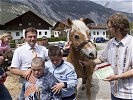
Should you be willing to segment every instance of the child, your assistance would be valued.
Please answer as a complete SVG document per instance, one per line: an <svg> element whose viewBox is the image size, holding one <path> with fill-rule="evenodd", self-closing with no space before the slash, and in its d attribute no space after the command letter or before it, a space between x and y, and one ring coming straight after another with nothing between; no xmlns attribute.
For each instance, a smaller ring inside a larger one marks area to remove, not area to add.
<svg viewBox="0 0 133 100"><path fill-rule="evenodd" d="M50 60L51 61L47 61L46 64L45 64L47 68L54 76L60 83L55 83L57 84L53 86L52 89L53 92L57 93L61 91L62 96L62 100L74 100L75 98L75 94L77 83L77 77L76 73L72 64L68 62L63 60L62 57L63 59L63 52L60 47L56 46L51 46L49 49L48 53Z"/></svg>
<svg viewBox="0 0 133 100"><path fill-rule="evenodd" d="M1 65L4 60L4 56L8 53L11 52L11 49L9 45L9 42L12 38L11 34L7 33L2 33L4 34L0 35L0 63Z"/></svg>
<svg viewBox="0 0 133 100"><path fill-rule="evenodd" d="M11 96L8 90L5 86L4 83L6 79L7 75L7 74L2 67L3 62L5 59L6 52L7 53L11 51L9 44L9 42L12 38L11 34L7 33L4 33L0 35L0 99L3 100L12 100ZM3 67L5 67L4 65Z"/></svg>
<svg viewBox="0 0 133 100"><path fill-rule="evenodd" d="M56 94L52 92L51 87L57 83L57 81L53 76L53 75L46 70L45 69L45 62L43 58L39 57L34 57L36 58L33 58L31 65L31 69L32 71L30 77L32 77L33 80L29 82L30 81L25 81L22 88L23 92L22 94L21 92L20 100L24 100L22 99L29 100L61 100L61 98L60 93L56 93Z"/></svg>

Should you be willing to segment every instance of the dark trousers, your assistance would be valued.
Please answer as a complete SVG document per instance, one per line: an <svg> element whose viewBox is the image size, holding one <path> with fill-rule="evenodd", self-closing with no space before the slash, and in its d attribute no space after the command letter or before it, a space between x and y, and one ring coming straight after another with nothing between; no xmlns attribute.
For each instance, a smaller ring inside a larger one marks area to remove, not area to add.
<svg viewBox="0 0 133 100"><path fill-rule="evenodd" d="M68 97L63 97L62 100L75 100L75 94L72 95Z"/></svg>
<svg viewBox="0 0 133 100"><path fill-rule="evenodd" d="M0 83L0 100L12 100L11 96L8 90L3 83ZM4 72L4 71L0 66L0 77Z"/></svg>
<svg viewBox="0 0 133 100"><path fill-rule="evenodd" d="M124 99L115 97L112 93L111 96L111 100L133 100L133 99Z"/></svg>

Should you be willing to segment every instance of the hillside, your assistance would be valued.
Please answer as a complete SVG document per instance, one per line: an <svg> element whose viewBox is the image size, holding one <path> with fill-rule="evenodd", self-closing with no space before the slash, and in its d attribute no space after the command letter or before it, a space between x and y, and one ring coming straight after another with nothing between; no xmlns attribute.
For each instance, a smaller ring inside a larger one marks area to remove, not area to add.
<svg viewBox="0 0 133 100"><path fill-rule="evenodd" d="M54 22L52 21L62 20L66 20L66 18L77 19L82 17L84 18L88 18L92 19L95 23L105 23L108 16L109 16L116 11L109 8L106 8L100 5L88 0L89 1L77 0L1 0L0 4L1 8L0 13L0 23L2 24L6 22L11 19L15 18L18 15L20 15L29 10L33 10L32 11L37 13L43 16L44 18L45 19ZM130 21L133 21L133 14L125 13L129 18Z"/></svg>

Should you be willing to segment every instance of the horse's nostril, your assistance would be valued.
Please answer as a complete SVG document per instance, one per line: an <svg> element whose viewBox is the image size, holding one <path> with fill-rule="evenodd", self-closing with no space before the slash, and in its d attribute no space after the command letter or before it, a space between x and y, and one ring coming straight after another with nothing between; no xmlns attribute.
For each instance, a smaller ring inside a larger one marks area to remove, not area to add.
<svg viewBox="0 0 133 100"><path fill-rule="evenodd" d="M90 53L90 56L94 56L94 54Z"/></svg>
<svg viewBox="0 0 133 100"><path fill-rule="evenodd" d="M89 56L89 58L94 58L94 54L92 53L90 53Z"/></svg>

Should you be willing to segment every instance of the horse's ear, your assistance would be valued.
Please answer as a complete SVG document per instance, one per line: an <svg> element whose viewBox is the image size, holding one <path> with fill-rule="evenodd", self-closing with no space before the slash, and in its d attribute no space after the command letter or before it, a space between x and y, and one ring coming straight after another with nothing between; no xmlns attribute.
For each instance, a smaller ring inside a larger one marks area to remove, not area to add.
<svg viewBox="0 0 133 100"><path fill-rule="evenodd" d="M84 21L84 19L82 18L79 19L82 21Z"/></svg>
<svg viewBox="0 0 133 100"><path fill-rule="evenodd" d="M79 19L85 23L84 19L82 18Z"/></svg>
<svg viewBox="0 0 133 100"><path fill-rule="evenodd" d="M72 24L72 22L68 17L67 22L70 27Z"/></svg>

